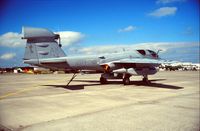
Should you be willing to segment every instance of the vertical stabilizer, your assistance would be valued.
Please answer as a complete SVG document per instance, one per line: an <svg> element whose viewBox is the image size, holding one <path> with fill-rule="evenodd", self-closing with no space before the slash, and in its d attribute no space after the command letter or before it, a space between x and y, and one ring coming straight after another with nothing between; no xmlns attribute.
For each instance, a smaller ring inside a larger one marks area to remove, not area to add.
<svg viewBox="0 0 200 131"><path fill-rule="evenodd" d="M62 57L66 56L64 52L61 48L60 40L60 36L58 34L54 34L54 33L46 29L40 28L36 28L24 27L23 26L22 31L24 35L23 39L27 39L25 52L24 56L24 60L35 60L36 63L39 64L39 60L45 58L53 58Z"/></svg>

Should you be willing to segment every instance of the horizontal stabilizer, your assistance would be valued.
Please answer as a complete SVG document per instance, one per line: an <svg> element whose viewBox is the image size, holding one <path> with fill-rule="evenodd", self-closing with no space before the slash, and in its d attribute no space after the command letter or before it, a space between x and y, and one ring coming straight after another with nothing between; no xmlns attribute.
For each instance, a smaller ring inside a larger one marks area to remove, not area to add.
<svg viewBox="0 0 200 131"><path fill-rule="evenodd" d="M47 37L54 38L58 37L58 35L53 33L54 32L47 30L49 29L39 28L25 27L23 27L22 30L22 32L24 35L23 39L36 38Z"/></svg>

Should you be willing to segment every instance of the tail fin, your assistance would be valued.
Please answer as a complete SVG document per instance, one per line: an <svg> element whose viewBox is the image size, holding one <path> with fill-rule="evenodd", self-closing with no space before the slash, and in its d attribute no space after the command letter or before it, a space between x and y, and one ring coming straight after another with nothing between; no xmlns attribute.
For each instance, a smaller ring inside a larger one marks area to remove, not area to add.
<svg viewBox="0 0 200 131"><path fill-rule="evenodd" d="M22 30L24 37L21 39L27 39L25 52L24 57L24 61L34 60L35 62L35 64L39 64L39 60L45 58L53 58L62 57L66 56L64 52L61 48L60 40L60 36L58 34L54 34L54 33L46 29L40 28L36 28L24 27Z"/></svg>

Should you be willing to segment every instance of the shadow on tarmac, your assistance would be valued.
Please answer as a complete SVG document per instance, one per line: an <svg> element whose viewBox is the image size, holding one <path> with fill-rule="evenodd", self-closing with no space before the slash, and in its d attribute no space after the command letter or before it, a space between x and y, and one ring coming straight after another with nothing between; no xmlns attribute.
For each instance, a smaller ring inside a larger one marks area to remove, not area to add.
<svg viewBox="0 0 200 131"><path fill-rule="evenodd" d="M80 90L84 89L85 86L90 86L101 85L99 84L81 84L77 85L67 85L69 86L65 85L42 85L45 86L49 86L57 88L62 88L72 90Z"/></svg>
<svg viewBox="0 0 200 131"><path fill-rule="evenodd" d="M155 79L153 80L149 80L149 83L147 83L140 81L131 81L130 85L140 86L151 87L159 88L174 89L182 89L185 87L182 87L170 85L158 83L152 83L156 81L162 81L166 79ZM80 82L95 83L93 84L87 84L71 85L67 85L69 86L63 85L42 85L45 86L49 86L57 88L62 88L72 90L80 90L84 89L85 86L91 86L102 85L98 82L100 81L92 80L72 80L75 81ZM121 81L108 81L107 84L123 84L123 82Z"/></svg>

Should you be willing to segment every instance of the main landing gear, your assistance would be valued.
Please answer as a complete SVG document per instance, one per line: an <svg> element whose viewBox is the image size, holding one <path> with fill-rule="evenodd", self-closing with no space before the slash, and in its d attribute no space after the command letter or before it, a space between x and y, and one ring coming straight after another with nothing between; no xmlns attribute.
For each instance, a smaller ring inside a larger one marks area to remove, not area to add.
<svg viewBox="0 0 200 131"><path fill-rule="evenodd" d="M106 84L107 83L107 79L101 76L100 79L100 83L102 84Z"/></svg>
<svg viewBox="0 0 200 131"><path fill-rule="evenodd" d="M123 83L125 85L129 85L130 83L130 75L126 74L125 76L124 74Z"/></svg>
<svg viewBox="0 0 200 131"><path fill-rule="evenodd" d="M146 75L144 75L142 81L145 83L149 83L151 81L148 80L148 76Z"/></svg>
<svg viewBox="0 0 200 131"><path fill-rule="evenodd" d="M130 76L132 75L127 74L123 75L123 74L116 76L115 76L111 74L105 74L107 73L103 74L102 74L100 78L100 83L102 84L106 84L107 83L107 79L122 79L123 80L123 84L125 85L129 85L130 83Z"/></svg>
<svg viewBox="0 0 200 131"><path fill-rule="evenodd" d="M100 83L102 84L106 84L108 82L107 79L122 79L123 80L123 84L126 85L130 85L131 83L130 79L131 75L129 74L122 74L118 76L115 77L113 74L105 73L101 75L100 79ZM143 75L143 77L142 82L147 84L151 82L148 80L148 75Z"/></svg>

